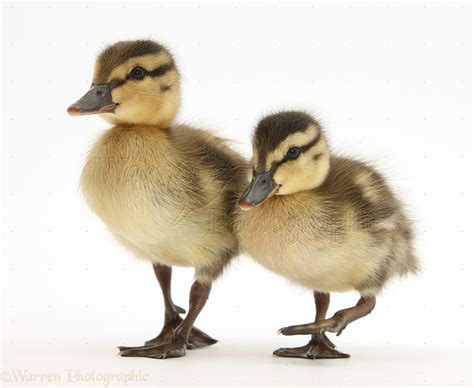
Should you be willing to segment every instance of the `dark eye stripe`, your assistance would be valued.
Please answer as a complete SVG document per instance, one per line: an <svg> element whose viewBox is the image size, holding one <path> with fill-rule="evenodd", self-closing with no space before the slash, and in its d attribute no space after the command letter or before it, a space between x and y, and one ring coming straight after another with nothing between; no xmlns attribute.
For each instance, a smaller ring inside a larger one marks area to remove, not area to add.
<svg viewBox="0 0 474 388"><path fill-rule="evenodd" d="M154 69L150 71L145 71L145 77L149 76L152 77L160 77L164 75L174 68L174 64L172 63L167 63L161 65ZM110 89L113 89L121 86L125 84L130 79L135 80L129 76L129 73L125 79L114 79L110 81L109 86L110 84Z"/></svg>
<svg viewBox="0 0 474 388"><path fill-rule="evenodd" d="M300 147L300 154L301 154L307 151L316 145L319 141L321 137L321 132L317 132L319 133L315 136L315 138L305 145ZM275 174L275 173L279 166L280 166L284 163L293 159L288 159L285 154L285 156L282 160L273 162L271 166L270 171L272 175Z"/></svg>
<svg viewBox="0 0 474 388"><path fill-rule="evenodd" d="M162 76L171 70L174 69L174 64L172 63L167 63L162 65L149 72L146 73L146 75L153 77L158 77Z"/></svg>
<svg viewBox="0 0 474 388"><path fill-rule="evenodd" d="M314 139L305 145L301 147L300 146L300 151L303 152L305 152L314 146L318 143L321 137L321 132L318 132L318 133Z"/></svg>

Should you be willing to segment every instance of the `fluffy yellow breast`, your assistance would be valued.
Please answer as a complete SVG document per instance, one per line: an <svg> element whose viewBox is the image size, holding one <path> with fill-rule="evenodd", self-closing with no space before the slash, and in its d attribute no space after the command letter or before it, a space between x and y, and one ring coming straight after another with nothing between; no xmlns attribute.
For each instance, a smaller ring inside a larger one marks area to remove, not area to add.
<svg viewBox="0 0 474 388"><path fill-rule="evenodd" d="M207 251L209 245L212 249L218 237L209 236L209 214L202 210L205 206L199 190L200 177L186 162L183 156L174 148L166 131L155 128L127 128L115 127L99 138L89 153L81 178L81 189L87 203L106 225L119 241L140 257L170 265L205 265L208 260L214 259Z"/></svg>
<svg viewBox="0 0 474 388"><path fill-rule="evenodd" d="M183 193L178 187L182 174L179 157L170 152L169 143L165 132L152 128L131 129L116 127L100 137L91 150L89 154L81 176L81 189L87 203L98 216L115 232L122 234L134 234L136 228L142 229L148 222L169 224L172 220L172 214ZM159 220L152 220L149 218L158 216Z"/></svg>
<svg viewBox="0 0 474 388"><path fill-rule="evenodd" d="M328 210L327 204L320 203L317 196L311 190L288 196L274 197L255 209L239 213L237 228L241 249L262 265L270 270L306 287L324 292L339 291L347 291L355 288L378 266L378 258L382 252L376 252L371 247L372 241L370 235L357 228L351 228L351 215L349 210L338 212L333 209Z"/></svg>
<svg viewBox="0 0 474 388"><path fill-rule="evenodd" d="M209 267L219 272L229 258L229 253L237 250L237 242L226 222L228 216L222 203L223 182L215 179L212 168L193 159L176 139L187 135L191 140L200 134L192 129L178 128L180 136L173 136L172 129L164 130L154 127L114 127L99 138L90 151L81 176L81 189L87 203L120 242L139 257L166 265L193 266L197 269L196 276L203 281L209 280Z"/></svg>

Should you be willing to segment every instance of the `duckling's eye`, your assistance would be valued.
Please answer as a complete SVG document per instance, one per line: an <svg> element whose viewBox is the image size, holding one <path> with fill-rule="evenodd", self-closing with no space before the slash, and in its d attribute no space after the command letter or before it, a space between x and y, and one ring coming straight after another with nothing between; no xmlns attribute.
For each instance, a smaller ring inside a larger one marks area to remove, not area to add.
<svg viewBox="0 0 474 388"><path fill-rule="evenodd" d="M292 147L287 151L286 158L289 159L297 159L300 154L300 148L296 147Z"/></svg>
<svg viewBox="0 0 474 388"><path fill-rule="evenodd" d="M130 73L130 77L137 80L140 80L144 78L146 74L146 72L142 67L136 66L138 67L133 68L131 72Z"/></svg>

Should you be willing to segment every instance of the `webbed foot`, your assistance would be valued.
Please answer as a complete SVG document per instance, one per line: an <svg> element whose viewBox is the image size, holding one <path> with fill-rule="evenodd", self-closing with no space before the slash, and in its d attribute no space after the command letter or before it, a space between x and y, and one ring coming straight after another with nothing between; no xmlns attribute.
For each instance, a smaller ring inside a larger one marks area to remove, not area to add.
<svg viewBox="0 0 474 388"><path fill-rule="evenodd" d="M119 346L118 349L121 356L137 357L167 358L185 356L185 350L183 354L180 350L165 350L162 357L154 356L163 350L160 348L168 349L170 344L182 341L175 339L174 335L177 328L184 320L178 316L171 321L165 323L161 332L158 336L153 339L146 341L144 346L129 347L123 346ZM214 344L218 341L205 333L196 327L193 326L190 332L187 342L185 342L185 348L190 349L200 348Z"/></svg>
<svg viewBox="0 0 474 388"><path fill-rule="evenodd" d="M173 321L165 323L161 332L158 336L152 339L145 342L145 346L153 346L162 345L168 343L172 341L174 337L174 332L183 320L181 317L177 316ZM192 349L199 348L212 345L218 342L218 341L202 331L196 327L193 326L190 332L189 337L187 343L187 348Z"/></svg>
<svg viewBox="0 0 474 388"><path fill-rule="evenodd" d="M143 346L133 347L119 347L119 354L124 357L145 357L150 358L161 359L181 357L185 356L186 352L186 343L180 339L176 339L169 343L158 345Z"/></svg>
<svg viewBox="0 0 474 388"><path fill-rule="evenodd" d="M274 351L274 356L294 358L315 359L342 358L349 358L351 355L337 351L332 343L324 333L320 333L306 345L304 346L292 348L280 348Z"/></svg>
<svg viewBox="0 0 474 388"><path fill-rule="evenodd" d="M189 335L187 343L187 347L188 349L192 349L199 348L212 345L218 342L218 341L196 327L193 326Z"/></svg>

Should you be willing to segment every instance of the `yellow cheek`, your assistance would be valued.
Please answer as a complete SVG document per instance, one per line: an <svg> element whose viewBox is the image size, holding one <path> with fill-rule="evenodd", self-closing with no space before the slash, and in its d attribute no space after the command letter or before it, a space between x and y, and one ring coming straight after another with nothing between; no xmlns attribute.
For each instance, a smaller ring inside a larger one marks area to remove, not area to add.
<svg viewBox="0 0 474 388"><path fill-rule="evenodd" d="M282 185L281 186L278 192L279 195L284 195L310 189L314 187L319 173L318 166L310 162L310 155L304 157L292 162L288 162L280 166L277 170L274 176L275 183Z"/></svg>
<svg viewBox="0 0 474 388"><path fill-rule="evenodd" d="M274 179L277 184L282 185L286 185L291 178L294 173L295 167L290 165L293 162L288 162L279 166L275 174L274 175Z"/></svg>
<svg viewBox="0 0 474 388"><path fill-rule="evenodd" d="M141 81L129 81L123 85L112 90L112 95L113 101L123 104L139 104L146 105L150 103L156 104L160 94L160 85L159 81L152 79L145 79ZM153 97L153 101L149 100Z"/></svg>

